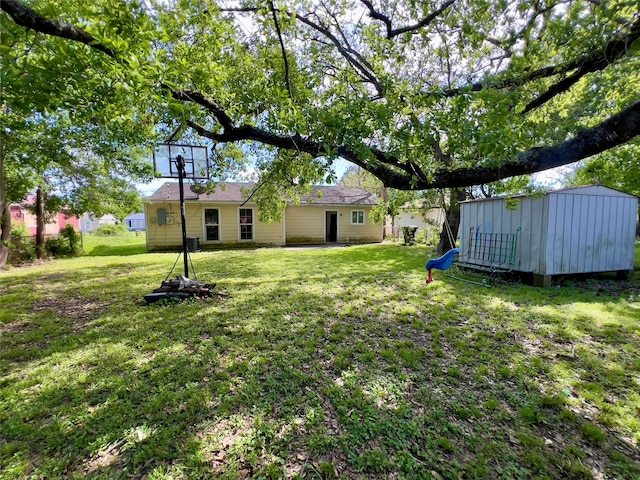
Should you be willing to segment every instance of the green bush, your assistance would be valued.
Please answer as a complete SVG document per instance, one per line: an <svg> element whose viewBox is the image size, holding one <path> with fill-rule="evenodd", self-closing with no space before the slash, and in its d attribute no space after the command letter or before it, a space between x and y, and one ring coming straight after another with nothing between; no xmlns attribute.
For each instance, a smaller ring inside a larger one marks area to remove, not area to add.
<svg viewBox="0 0 640 480"><path fill-rule="evenodd" d="M29 233L27 228L25 224L21 223L12 223L11 227L11 231L12 239L29 239Z"/></svg>
<svg viewBox="0 0 640 480"><path fill-rule="evenodd" d="M35 260L35 246L33 241L30 237L27 227L24 224L18 223L16 224L12 224L11 236L11 240L9 244L9 255L8 262L12 265L18 265L31 262L31 261Z"/></svg>
<svg viewBox="0 0 640 480"><path fill-rule="evenodd" d="M124 224L120 224L114 225L106 224L108 225L101 225L94 231L94 235L104 237L121 235L127 232L127 228Z"/></svg>
<svg viewBox="0 0 640 480"><path fill-rule="evenodd" d="M63 239L59 237L50 237L45 239L45 250L47 254L54 257L61 256L65 256L65 243Z"/></svg>
<svg viewBox="0 0 640 480"><path fill-rule="evenodd" d="M60 236L67 242L69 249L69 255L74 256L79 256L82 252L81 237L79 233L71 224L67 224L60 232Z"/></svg>
<svg viewBox="0 0 640 480"><path fill-rule="evenodd" d="M53 237L46 239L45 248L49 255L56 257L65 256L77 256L82 253L81 240L80 235L71 224L67 224L60 232L59 237Z"/></svg>

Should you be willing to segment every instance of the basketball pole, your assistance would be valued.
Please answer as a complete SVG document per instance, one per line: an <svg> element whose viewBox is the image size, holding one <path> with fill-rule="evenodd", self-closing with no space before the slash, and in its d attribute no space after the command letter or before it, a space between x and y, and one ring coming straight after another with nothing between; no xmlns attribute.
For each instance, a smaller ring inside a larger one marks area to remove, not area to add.
<svg viewBox="0 0 640 480"><path fill-rule="evenodd" d="M179 154L176 158L176 163L178 171L180 204L181 222L183 254L184 266L184 274L185 278L189 278L188 255L186 225L186 219L184 195L184 186L183 182L185 171L185 163L182 156Z"/></svg>

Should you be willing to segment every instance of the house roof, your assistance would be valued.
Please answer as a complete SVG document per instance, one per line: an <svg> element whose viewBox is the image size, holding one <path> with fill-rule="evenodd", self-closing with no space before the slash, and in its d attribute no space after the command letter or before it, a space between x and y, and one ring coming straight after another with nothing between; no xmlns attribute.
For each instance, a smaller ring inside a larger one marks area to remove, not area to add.
<svg viewBox="0 0 640 480"><path fill-rule="evenodd" d="M29 194L25 199L17 203L14 203L10 205L13 208L26 207L30 207L35 205L36 203L36 195L34 194Z"/></svg>
<svg viewBox="0 0 640 480"><path fill-rule="evenodd" d="M378 205L378 200L376 195L359 188L332 186L315 186L310 194L301 197L301 204L328 205ZM240 203L247 197L243 194L243 190L250 189L256 184L252 183L240 183L226 182L216 188L214 193L197 195L185 184L184 195L185 201L193 201L223 203ZM167 182L160 187L150 196L143 198L143 202L149 203L156 202L179 201L179 184L175 182Z"/></svg>

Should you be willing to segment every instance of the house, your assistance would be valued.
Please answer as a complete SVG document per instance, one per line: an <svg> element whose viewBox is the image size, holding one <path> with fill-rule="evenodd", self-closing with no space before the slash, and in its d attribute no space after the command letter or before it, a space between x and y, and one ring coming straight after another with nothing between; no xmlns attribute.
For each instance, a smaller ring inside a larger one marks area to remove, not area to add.
<svg viewBox="0 0 640 480"><path fill-rule="evenodd" d="M311 193L301 198L300 205L288 204L282 213L282 221L268 224L259 220L259 207L251 202L244 203L246 189L254 187L252 183L227 183L217 187L214 193L197 195L185 187L185 212L187 237L199 237L199 247L206 248L249 246L280 246L297 244L352 243L370 243L382 241L382 225L372 223L369 214L378 201L376 196L362 189L331 186L314 187ZM180 248L182 241L178 183L163 184L153 195L143 199L146 222L148 250L166 250Z"/></svg>
<svg viewBox="0 0 640 480"><path fill-rule="evenodd" d="M124 222L127 227L129 231L145 231L145 217L144 213L135 213L130 215L125 218Z"/></svg>
<svg viewBox="0 0 640 480"><path fill-rule="evenodd" d="M403 209L397 216L393 218L393 228L392 235L396 238L402 237L402 227L409 226L414 226L418 227L418 231L424 231L426 241L435 240L436 242L444 221L445 213L443 208L429 208L424 210L415 205L406 205Z"/></svg>
<svg viewBox="0 0 640 480"><path fill-rule="evenodd" d="M23 224L27 229L30 236L35 236L37 232L37 220L36 216L33 212L33 206L35 205L36 195L28 195L25 201L19 204L12 204L10 207L12 223ZM76 230L79 230L79 218L66 212L62 211L61 212L51 213L47 214L47 222L45 225L45 236L56 236L67 224L71 224Z"/></svg>
<svg viewBox="0 0 640 480"><path fill-rule="evenodd" d="M488 198L461 202L461 215L460 232L462 261L480 266L488 266L492 261L492 256L501 249L505 235L514 235L517 242L513 267L515 271L532 273L535 285L549 286L553 275L605 272L615 272L628 273L634 269L634 250L638 197L602 186L592 185L552 191L540 197L521 196L506 198Z"/></svg>
<svg viewBox="0 0 640 480"><path fill-rule="evenodd" d="M109 214L104 215L99 218L90 213L84 213L80 218L80 231L83 233L89 233L95 230L100 226L105 225L116 225L116 219L113 215Z"/></svg>

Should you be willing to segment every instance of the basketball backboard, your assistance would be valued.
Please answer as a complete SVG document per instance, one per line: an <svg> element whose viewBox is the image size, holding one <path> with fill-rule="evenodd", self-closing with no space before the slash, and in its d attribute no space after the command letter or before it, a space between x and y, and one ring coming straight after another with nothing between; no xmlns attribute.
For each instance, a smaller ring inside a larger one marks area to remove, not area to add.
<svg viewBox="0 0 640 480"><path fill-rule="evenodd" d="M184 178L192 180L208 180L210 176L207 147L199 146L170 144L159 144L154 151L154 170L163 178L178 178L178 170L176 160L177 156L181 156L184 162L185 170Z"/></svg>

